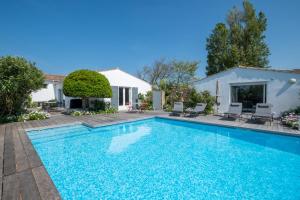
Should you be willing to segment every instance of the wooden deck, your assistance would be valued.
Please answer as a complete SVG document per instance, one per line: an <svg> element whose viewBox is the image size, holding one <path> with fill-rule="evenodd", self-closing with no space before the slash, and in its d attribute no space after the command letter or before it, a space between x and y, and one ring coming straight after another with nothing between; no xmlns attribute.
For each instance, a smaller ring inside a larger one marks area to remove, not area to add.
<svg viewBox="0 0 300 200"><path fill-rule="evenodd" d="M46 120L36 121L31 121L23 123L13 123L0 125L0 173L1 177L0 182L0 199L6 200L11 199L28 199L32 200L39 199L47 200L56 199L60 199L60 196L35 150L25 131L26 130L49 127L61 126L62 125L78 123L83 123L89 126L93 127L129 121L156 116L171 118L181 119L200 122L230 126L280 132L283 134L290 134L300 136L300 132L283 127L278 123L274 123L270 126L247 123L244 121L231 121L220 119L220 117L212 116L200 116L196 118L168 117L167 113L156 113L151 112L142 114L138 113L120 113L112 115L106 115L84 116L77 117L67 116L56 116Z"/></svg>

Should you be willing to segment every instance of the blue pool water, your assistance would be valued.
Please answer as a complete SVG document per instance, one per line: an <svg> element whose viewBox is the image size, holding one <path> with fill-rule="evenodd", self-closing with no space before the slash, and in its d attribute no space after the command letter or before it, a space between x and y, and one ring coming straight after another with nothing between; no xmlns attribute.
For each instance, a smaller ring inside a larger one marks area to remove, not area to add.
<svg viewBox="0 0 300 200"><path fill-rule="evenodd" d="M156 118L146 120L92 129L82 125L78 125L27 132L30 138L55 185L64 199L260 199L300 199L300 138L277 135L252 131L244 129L237 129Z"/></svg>

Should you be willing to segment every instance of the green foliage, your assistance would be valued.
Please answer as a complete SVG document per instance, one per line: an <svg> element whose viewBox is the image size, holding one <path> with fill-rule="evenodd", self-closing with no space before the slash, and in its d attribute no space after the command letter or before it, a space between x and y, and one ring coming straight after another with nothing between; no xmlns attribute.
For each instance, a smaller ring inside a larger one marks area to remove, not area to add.
<svg viewBox="0 0 300 200"><path fill-rule="evenodd" d="M112 107L108 108L106 110L90 111L78 111L80 110L73 111L70 113L72 116L76 116L89 115L104 114L112 114L117 113L117 109Z"/></svg>
<svg viewBox="0 0 300 200"><path fill-rule="evenodd" d="M167 112L172 112L173 108L171 104L165 104L163 108L163 110L165 110Z"/></svg>
<svg viewBox="0 0 300 200"><path fill-rule="evenodd" d="M94 100L93 102L92 100L93 107L89 109L91 110L89 111L104 111L110 109L111 105L110 106L110 102L106 102L102 100Z"/></svg>
<svg viewBox="0 0 300 200"><path fill-rule="evenodd" d="M208 52L207 59L208 66L206 68L207 72L207 76L208 75L214 74L220 71L226 70L228 68L233 66L229 64L231 58L229 57L229 53L227 49L228 47L228 41L229 31L226 27L226 25L222 23L218 23L213 31L213 32L207 40L207 44L206 48Z"/></svg>
<svg viewBox="0 0 300 200"><path fill-rule="evenodd" d="M4 123L8 123L18 121L18 116L14 115L7 115L3 116L0 116L0 124Z"/></svg>
<svg viewBox="0 0 300 200"><path fill-rule="evenodd" d="M299 120L300 110L300 106L296 107L298 108L292 109L291 109L282 113L281 121L282 123L283 124L287 126L295 129L299 129Z"/></svg>
<svg viewBox="0 0 300 200"><path fill-rule="evenodd" d="M169 82L173 83L173 85L178 86L184 84L188 84L193 81L196 77L196 73L198 68L198 62L180 61L176 61L176 60L172 62L172 73L170 77Z"/></svg>
<svg viewBox="0 0 300 200"><path fill-rule="evenodd" d="M293 109L291 109L282 113L282 116L285 116L291 114L300 115L300 106L297 107Z"/></svg>
<svg viewBox="0 0 300 200"><path fill-rule="evenodd" d="M36 102L34 102L32 101L32 97L30 96L29 95L24 103L24 107L28 109L29 108L34 108L38 107L38 103Z"/></svg>
<svg viewBox="0 0 300 200"><path fill-rule="evenodd" d="M143 71L138 73L139 77L151 83L153 87L165 91L165 95L167 104L171 104L172 105L174 101L181 100L185 101L190 87L195 80L197 80L196 73L198 69L198 62L180 61L175 60L171 61L160 60L155 62L153 66L149 67L144 67ZM150 110L152 107L152 96L151 95L147 98L140 95L139 99L148 104Z"/></svg>
<svg viewBox="0 0 300 200"><path fill-rule="evenodd" d="M21 122L23 122L33 120L43 120L49 118L49 115L47 113L39 111L35 111L31 112L27 114L23 114L18 117L18 121Z"/></svg>
<svg viewBox="0 0 300 200"><path fill-rule="evenodd" d="M179 61L175 60L171 61L165 61L164 59L160 59L162 60L155 61L153 65L149 67L149 66L144 67L142 71L138 72L138 77L148 82L155 87L159 88L160 90L162 85L169 84L178 85L191 82L192 81L197 78L196 77L196 73L198 69L198 64L200 63L193 61L192 62L186 61Z"/></svg>
<svg viewBox="0 0 300 200"><path fill-rule="evenodd" d="M160 59L156 61L155 61L153 65L151 66L145 66L142 70L137 72L137 76L142 79L148 82L152 85L154 86L158 86L162 80L168 79L172 73L172 63L170 62L166 62L166 60L164 59Z"/></svg>
<svg viewBox="0 0 300 200"><path fill-rule="evenodd" d="M72 111L71 114L73 116L80 116L84 115L84 111Z"/></svg>
<svg viewBox="0 0 300 200"><path fill-rule="evenodd" d="M99 110L105 110L106 108L106 103L103 101L99 100L95 100L93 103L93 109L98 111Z"/></svg>
<svg viewBox="0 0 300 200"><path fill-rule="evenodd" d="M193 88L190 94L190 97L185 105L186 107L190 107L194 108L195 107L197 103L206 103L207 105L205 109L205 114L209 114L213 113L215 101L215 97L210 94L209 91L206 91L198 92L194 89Z"/></svg>
<svg viewBox="0 0 300 200"><path fill-rule="evenodd" d="M64 79L63 86L63 91L66 96L78 97L85 98L93 97L102 98L111 98L112 96L112 90L110 85L109 82L105 76L95 71L87 70L78 70L71 73Z"/></svg>
<svg viewBox="0 0 300 200"><path fill-rule="evenodd" d="M44 79L43 73L35 65L35 64L21 57L16 57L8 56L6 57L0 57L0 114L1 118L15 118L9 116L14 116L18 115L23 112L29 97L32 92L37 90L43 87Z"/></svg>
<svg viewBox="0 0 300 200"><path fill-rule="evenodd" d="M144 95L140 93L138 95L139 100L141 101L144 106L146 106L147 111L148 110L152 110L153 108L153 100L152 95L153 95L152 91L149 91Z"/></svg>
<svg viewBox="0 0 300 200"><path fill-rule="evenodd" d="M105 114L113 114L118 112L118 110L116 108L112 107L109 108L105 110Z"/></svg>
<svg viewBox="0 0 300 200"><path fill-rule="evenodd" d="M234 7L229 13L227 17L227 26L222 23L218 23L215 27L212 33L207 40L206 48L208 53L207 58L208 65L206 69L207 76L239 65L245 66L262 67L267 67L268 63L268 57L270 54L269 49L265 41L265 37L264 33L267 27L267 20L263 12L259 12L257 16L253 6L249 1L245 0L243 3L243 10L241 11Z"/></svg>

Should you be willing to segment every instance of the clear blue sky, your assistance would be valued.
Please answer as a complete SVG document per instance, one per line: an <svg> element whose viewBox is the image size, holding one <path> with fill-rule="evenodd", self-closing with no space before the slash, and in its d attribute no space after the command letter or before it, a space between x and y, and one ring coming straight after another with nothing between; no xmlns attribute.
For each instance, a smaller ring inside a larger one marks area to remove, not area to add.
<svg viewBox="0 0 300 200"><path fill-rule="evenodd" d="M125 0L11 0L7 1L1 0L0 13L1 24L0 33L0 55L18 55L33 61L46 73L59 74L66 74L78 68L101 69L116 66L135 75L137 70L159 58L200 61L199 76L204 76L206 61L206 39L216 23L224 21L228 10L235 5L241 6L243 0ZM271 50L270 65L276 68L300 68L300 0L251 0L256 9L265 12L268 20L268 28L266 33L267 41Z"/></svg>

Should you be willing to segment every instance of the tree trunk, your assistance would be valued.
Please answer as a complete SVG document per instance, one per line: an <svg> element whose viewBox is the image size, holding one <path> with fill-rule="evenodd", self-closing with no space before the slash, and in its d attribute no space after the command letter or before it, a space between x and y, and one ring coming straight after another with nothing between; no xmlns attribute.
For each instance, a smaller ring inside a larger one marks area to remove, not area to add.
<svg viewBox="0 0 300 200"><path fill-rule="evenodd" d="M87 97L82 97L82 107L85 111L89 106L89 98Z"/></svg>

